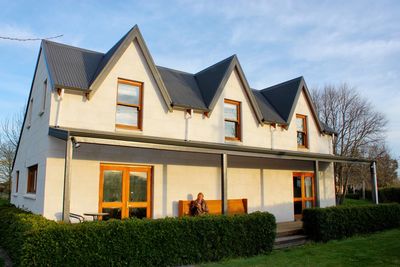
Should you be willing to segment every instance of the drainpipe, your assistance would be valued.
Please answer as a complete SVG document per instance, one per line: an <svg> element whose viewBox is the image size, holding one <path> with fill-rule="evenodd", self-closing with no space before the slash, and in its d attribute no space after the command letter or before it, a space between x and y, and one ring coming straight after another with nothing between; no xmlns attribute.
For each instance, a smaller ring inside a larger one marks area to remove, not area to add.
<svg viewBox="0 0 400 267"><path fill-rule="evenodd" d="M372 197L373 201L375 204L379 204L378 192L377 175L376 165L376 161L372 161L370 167L371 172L372 188Z"/></svg>
<svg viewBox="0 0 400 267"><path fill-rule="evenodd" d="M185 120L186 124L185 131L185 141L188 141L189 140L190 126L189 128L190 124L190 119L192 118L193 110L194 109L187 109L185 113Z"/></svg>
<svg viewBox="0 0 400 267"><path fill-rule="evenodd" d="M58 96L57 101L58 103L56 113L55 123L55 127L59 127L60 116L61 110L61 102L64 96L64 89L58 88L56 89L57 91Z"/></svg>

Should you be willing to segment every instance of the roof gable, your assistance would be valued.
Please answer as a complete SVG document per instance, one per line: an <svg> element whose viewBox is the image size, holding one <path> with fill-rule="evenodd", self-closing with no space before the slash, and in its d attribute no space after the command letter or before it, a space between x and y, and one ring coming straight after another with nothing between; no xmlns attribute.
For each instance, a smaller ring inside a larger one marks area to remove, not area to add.
<svg viewBox="0 0 400 267"><path fill-rule="evenodd" d="M320 122L309 92L307 86L303 77L302 76L270 87L262 90L260 92L272 105L282 118L288 126L294 114L295 109L302 91L303 91L307 102L316 122L318 128L322 133L324 130L324 128Z"/></svg>

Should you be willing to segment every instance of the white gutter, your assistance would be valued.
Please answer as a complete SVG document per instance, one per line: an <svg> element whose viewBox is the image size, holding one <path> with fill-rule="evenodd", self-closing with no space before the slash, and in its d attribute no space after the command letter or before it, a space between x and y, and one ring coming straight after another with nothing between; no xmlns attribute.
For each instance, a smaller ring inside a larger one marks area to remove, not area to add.
<svg viewBox="0 0 400 267"><path fill-rule="evenodd" d="M189 140L190 126L190 119L192 118L193 110L194 109L189 109L185 111L185 141L188 141Z"/></svg>

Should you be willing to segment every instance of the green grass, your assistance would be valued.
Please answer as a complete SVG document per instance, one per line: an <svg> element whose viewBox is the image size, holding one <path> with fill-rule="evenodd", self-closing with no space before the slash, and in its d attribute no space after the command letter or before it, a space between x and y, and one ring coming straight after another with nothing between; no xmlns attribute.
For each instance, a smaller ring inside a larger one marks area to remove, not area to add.
<svg viewBox="0 0 400 267"><path fill-rule="evenodd" d="M330 266L334 267L346 266L400 266L400 229L395 229L370 235L355 237L339 241L331 241L327 243L314 243L291 249L274 251L269 255L264 255L243 259L236 259L228 260L217 263L206 264L201 266L236 266L240 267L249 266Z"/></svg>
<svg viewBox="0 0 400 267"><path fill-rule="evenodd" d="M361 200L354 199L350 199L346 198L345 199L342 205L347 206L356 206L367 205L372 204L372 202L368 200L359 199Z"/></svg>
<svg viewBox="0 0 400 267"><path fill-rule="evenodd" d="M10 202L6 199L0 198L0 206L4 205L9 203Z"/></svg>
<svg viewBox="0 0 400 267"><path fill-rule="evenodd" d="M1 257L0 259L0 267L3 267L5 264L3 259Z"/></svg>

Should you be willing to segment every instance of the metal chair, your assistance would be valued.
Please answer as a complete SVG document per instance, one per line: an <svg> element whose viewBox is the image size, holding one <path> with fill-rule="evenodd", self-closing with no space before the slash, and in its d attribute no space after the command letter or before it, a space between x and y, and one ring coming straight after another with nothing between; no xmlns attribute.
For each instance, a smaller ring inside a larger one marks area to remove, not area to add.
<svg viewBox="0 0 400 267"><path fill-rule="evenodd" d="M71 223L72 223L71 219L76 219L80 222L78 223L81 223L85 221L85 218L81 215L73 213L71 213L69 214L70 220L69 218L70 222Z"/></svg>

